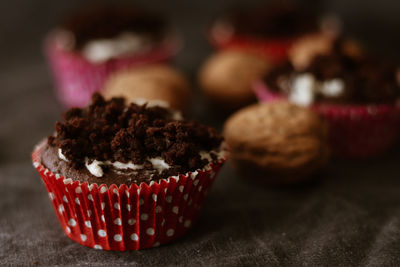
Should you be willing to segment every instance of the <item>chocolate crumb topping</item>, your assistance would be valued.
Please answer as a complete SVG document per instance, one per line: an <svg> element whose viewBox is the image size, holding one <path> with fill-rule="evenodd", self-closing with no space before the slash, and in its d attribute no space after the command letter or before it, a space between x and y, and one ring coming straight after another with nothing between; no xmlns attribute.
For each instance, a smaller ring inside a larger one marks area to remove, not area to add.
<svg viewBox="0 0 400 267"><path fill-rule="evenodd" d="M337 103L348 104L352 103L356 104L383 103L395 103L400 96L400 85L397 77L398 73L398 68L393 64L370 57L352 57L343 53L342 51L336 50L327 55L318 55L311 61L310 65L303 70L296 72L290 62L288 61L275 68L263 78L265 82L271 90L283 93L287 95L292 89L292 83L295 78L302 74L311 74L319 82L331 81L335 79L342 81L344 85L343 92L336 96L324 95L320 93L316 93L316 101Z"/></svg>
<svg viewBox="0 0 400 267"><path fill-rule="evenodd" d="M85 167L85 160L94 161L103 161L141 164L145 169L154 170L152 163L147 159L160 157L171 167L155 175L152 179L171 176L203 168L210 161L201 158L200 151L210 152L212 150L218 151L223 139L215 130L194 121L179 121L173 119L173 112L168 109L156 106L150 107L135 104L125 105L123 98L116 98L106 101L99 93L93 95L91 104L87 109L73 108L68 110L63 116L63 120L56 123L56 135L48 137L48 146L61 148L63 155L68 159L68 163L72 168L81 169ZM211 154L211 158L215 160L216 156ZM108 168L104 168L105 173Z"/></svg>
<svg viewBox="0 0 400 267"><path fill-rule="evenodd" d="M156 14L140 11L137 9L130 7L124 7L113 5L108 6L92 7L88 8L74 14L66 19L63 24L63 29L70 31L75 35L75 48L79 50L89 41L97 39L106 39L113 38L124 32L131 32L140 35L144 35L155 43L161 42L164 37L165 37L167 29L167 24L164 18Z"/></svg>

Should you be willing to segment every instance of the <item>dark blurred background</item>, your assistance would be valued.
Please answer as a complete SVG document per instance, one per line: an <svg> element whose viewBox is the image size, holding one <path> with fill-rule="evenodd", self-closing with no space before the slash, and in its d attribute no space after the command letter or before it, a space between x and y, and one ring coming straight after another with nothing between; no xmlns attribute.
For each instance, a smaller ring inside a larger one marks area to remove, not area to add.
<svg viewBox="0 0 400 267"><path fill-rule="evenodd" d="M380 159L363 162L333 162L328 168L321 183L290 191L258 188L243 181L227 166L223 171L208 199L198 226L186 237L180 241L157 249L131 253L106 253L84 248L65 237L57 223L39 176L31 166L30 154L35 143L51 133L62 110L53 93L53 84L42 51L42 40L64 15L83 5L108 1L54 0L14 0L0 2L0 246L0 265L16 264L23 265L65 265L94 264L98 266L124 265L130 263L155 264L159 265L185 263L189 265L299 265L319 266L326 265L349 266L361 265L366 266L398 266L400 249L400 209L399 154L396 148ZM303 1L310 5L319 4L322 13L335 13L342 19L344 32L359 39L376 54L394 60L400 60L400 1L390 0L327 0L323 1ZM261 2L256 0L206 0L198 1L176 0L141 0L133 3L165 13L183 36L185 45L174 64L194 80L199 65L212 51L206 40L204 33L209 21L229 7L255 4ZM207 122L212 120L203 113L201 96L194 106L193 116ZM119 1L129 3L134 1Z"/></svg>
<svg viewBox="0 0 400 267"><path fill-rule="evenodd" d="M194 1L175 0L171 1L142 0L138 1L81 1L77 0L61 1L40 0L36 1L14 0L14 1L0 1L1 14L0 19L0 82L1 87L0 108L1 119L0 130L0 143L2 148L0 154L0 162L26 159L30 148L34 141L46 135L52 128L54 124L44 125L39 124L55 120L58 116L59 110L55 98L52 94L53 85L45 61L42 51L42 41L45 36L65 15L83 6L110 2L133 3L145 8L156 10L165 14L182 35L184 39L184 45L183 49L176 59L175 65L191 77L195 77L195 73L201 63L212 50L206 40L204 32L210 21L225 10L232 7L256 5L263 2L258 0ZM400 24L400 2L387 0L376 1L372 0L340 0L326 1L302 1L307 5L317 5L321 13L336 14L342 19L344 32L361 40L370 50L379 55L394 60L400 59L400 35L398 31ZM31 119L30 114L33 108L40 108L43 119L39 121ZM24 140L14 140L9 138L17 131L25 131ZM48 105L37 107L34 102L39 99ZM39 129L46 129L46 133Z"/></svg>

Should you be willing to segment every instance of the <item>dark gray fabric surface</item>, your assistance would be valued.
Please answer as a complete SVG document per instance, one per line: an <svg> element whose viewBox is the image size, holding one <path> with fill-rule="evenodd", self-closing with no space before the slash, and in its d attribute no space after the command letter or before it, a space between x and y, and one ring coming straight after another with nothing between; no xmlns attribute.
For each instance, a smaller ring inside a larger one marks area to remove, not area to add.
<svg viewBox="0 0 400 267"><path fill-rule="evenodd" d="M294 188L264 188L239 178L228 164L223 169L208 197L199 221L186 236L168 245L136 252L116 252L98 251L78 245L66 237L58 223L40 178L31 165L30 154L35 143L52 132L54 124L62 109L57 103L52 92L52 83L40 49L40 42L44 34L65 10L77 5L79 1L17 1L1 1L0 8L3 15L0 19L0 239L0 265L78 266L171 265L206 266L224 265L273 266L400 266L400 158L399 145L380 158L366 161L332 161L319 181ZM394 53L400 43L394 25L400 25L396 11L397 6L390 1L380 1L380 5L375 8L374 1L337 1L325 4L340 11L348 20L349 29L365 39L380 53L389 57L399 58L399 53ZM166 10L185 36L187 45L175 63L192 78L199 64L210 51L201 32L210 16L230 3L213 1L193 3L175 0L172 6L166 1L140 1L144 4ZM216 126L221 126L222 121L205 106L201 97L197 93L192 112L193 117ZM369 34L367 27L376 35Z"/></svg>

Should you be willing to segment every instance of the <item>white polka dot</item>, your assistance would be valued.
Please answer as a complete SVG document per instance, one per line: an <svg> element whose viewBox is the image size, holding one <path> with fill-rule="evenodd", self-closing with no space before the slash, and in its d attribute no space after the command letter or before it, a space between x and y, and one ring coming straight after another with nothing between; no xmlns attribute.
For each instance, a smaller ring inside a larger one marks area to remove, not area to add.
<svg viewBox="0 0 400 267"><path fill-rule="evenodd" d="M117 235L113 235L115 236L113 237L116 242L121 242L122 240L122 236L119 234L115 234Z"/></svg>
<svg viewBox="0 0 400 267"><path fill-rule="evenodd" d="M128 224L130 225L134 225L136 222L136 220L132 218L128 220Z"/></svg>
<svg viewBox="0 0 400 267"><path fill-rule="evenodd" d="M166 194L168 190L168 188L165 188L164 191Z"/></svg>
<svg viewBox="0 0 400 267"><path fill-rule="evenodd" d="M105 230L99 229L101 230L97 230L99 231L97 232L100 237L106 237L106 235L107 235Z"/></svg>
<svg viewBox="0 0 400 267"><path fill-rule="evenodd" d="M75 198L75 203L78 205L80 205L80 201L78 197Z"/></svg>
<svg viewBox="0 0 400 267"><path fill-rule="evenodd" d="M82 190L80 186L79 186L75 188L75 193L79 193L77 194L82 193Z"/></svg>
<svg viewBox="0 0 400 267"><path fill-rule="evenodd" d="M92 226L91 227L91 222L89 221L85 221L85 225L87 228L91 228Z"/></svg>
<svg viewBox="0 0 400 267"><path fill-rule="evenodd" d="M50 193L48 193L50 199L53 200L54 200L55 196L51 191Z"/></svg>
<svg viewBox="0 0 400 267"><path fill-rule="evenodd" d="M114 224L118 225L122 225L122 222L120 218L116 218L114 221Z"/></svg>
<svg viewBox="0 0 400 267"><path fill-rule="evenodd" d="M85 234L81 234L80 236L82 241L85 242L87 240L87 236Z"/></svg>
<svg viewBox="0 0 400 267"><path fill-rule="evenodd" d="M93 187L94 189L94 184L92 184L88 186L89 191L92 191Z"/></svg>
<svg viewBox="0 0 400 267"><path fill-rule="evenodd" d="M64 212L65 210L64 206L62 205L64 204L60 204L58 207L58 210L60 214Z"/></svg>
<svg viewBox="0 0 400 267"><path fill-rule="evenodd" d="M114 203L114 208L118 210L120 210L120 204L118 203Z"/></svg>
<svg viewBox="0 0 400 267"><path fill-rule="evenodd" d="M195 180L193 183L194 186L197 186L199 182L199 180Z"/></svg>
<svg viewBox="0 0 400 267"><path fill-rule="evenodd" d="M153 247L157 247L160 246L160 241L159 243L158 241L154 243L153 246Z"/></svg>
<svg viewBox="0 0 400 267"><path fill-rule="evenodd" d="M100 245L95 244L93 248L95 249L102 250L102 246Z"/></svg>
<svg viewBox="0 0 400 267"><path fill-rule="evenodd" d="M141 213L140 219L144 221L148 220L148 214L144 213L142 215Z"/></svg>
<svg viewBox="0 0 400 267"><path fill-rule="evenodd" d="M199 186L198 190L199 192L202 191L202 186Z"/></svg>
<svg viewBox="0 0 400 267"><path fill-rule="evenodd" d="M100 193L105 193L107 190L105 186L104 186L100 188Z"/></svg>
<svg viewBox="0 0 400 267"><path fill-rule="evenodd" d="M184 223L184 227L188 228L188 226L189 228L191 224L191 220L186 220Z"/></svg>
<svg viewBox="0 0 400 267"><path fill-rule="evenodd" d="M131 205L129 204L127 204L126 207L128 211L131 211Z"/></svg>
<svg viewBox="0 0 400 267"><path fill-rule="evenodd" d="M165 222L165 219L163 219L161 223L161 226L164 226Z"/></svg>
<svg viewBox="0 0 400 267"><path fill-rule="evenodd" d="M169 237L173 236L175 231L173 230L175 229L168 229L166 233L167 236Z"/></svg>
<svg viewBox="0 0 400 267"><path fill-rule="evenodd" d="M101 202L101 209L104 210L105 206L105 202Z"/></svg>
<svg viewBox="0 0 400 267"><path fill-rule="evenodd" d="M91 218L92 212L91 210L87 210L87 214L89 218L90 216Z"/></svg>
<svg viewBox="0 0 400 267"><path fill-rule="evenodd" d="M186 202L188 198L188 194L184 194L183 197L183 198Z"/></svg>
<svg viewBox="0 0 400 267"><path fill-rule="evenodd" d="M139 196L140 192L140 188L137 189L137 193Z"/></svg>
<svg viewBox="0 0 400 267"><path fill-rule="evenodd" d="M105 218L104 215L101 215L101 219L104 223L105 222Z"/></svg>
<svg viewBox="0 0 400 267"><path fill-rule="evenodd" d="M152 194L152 198L156 203L157 199L157 195L156 194Z"/></svg>
<svg viewBox="0 0 400 267"><path fill-rule="evenodd" d="M179 207L175 206L172 208L172 212L176 214L180 213L179 212Z"/></svg>
<svg viewBox="0 0 400 267"><path fill-rule="evenodd" d="M35 168L39 167L40 164L38 162L34 162L33 165Z"/></svg>
<svg viewBox="0 0 400 267"><path fill-rule="evenodd" d="M162 211L162 207L160 206L156 206L155 211L157 213L163 212Z"/></svg>
<svg viewBox="0 0 400 267"><path fill-rule="evenodd" d="M183 216L180 216L178 220L180 224L181 223L183 222Z"/></svg>
<svg viewBox="0 0 400 267"><path fill-rule="evenodd" d="M166 196L165 200L167 203L171 203L172 201L172 196L168 195L170 196Z"/></svg>
<svg viewBox="0 0 400 267"><path fill-rule="evenodd" d="M71 229L67 226L65 229L65 230L69 235L71 233Z"/></svg>
<svg viewBox="0 0 400 267"><path fill-rule="evenodd" d="M63 201L67 203L68 203L68 200L66 196L64 194L63 199Z"/></svg>
<svg viewBox="0 0 400 267"><path fill-rule="evenodd" d="M88 196L88 198L89 200L94 201L93 197L90 193Z"/></svg>
<svg viewBox="0 0 400 267"><path fill-rule="evenodd" d="M143 199L139 199L139 206L143 205L144 204L144 200Z"/></svg>
<svg viewBox="0 0 400 267"><path fill-rule="evenodd" d="M147 234L151 236L155 234L155 232L153 228L148 228L146 231Z"/></svg>
<svg viewBox="0 0 400 267"><path fill-rule="evenodd" d="M58 174L56 174L55 177L57 179L59 179L61 176Z"/></svg>
<svg viewBox="0 0 400 267"><path fill-rule="evenodd" d="M129 191L125 191L125 192L126 195L129 199L130 195Z"/></svg>
<svg viewBox="0 0 400 267"><path fill-rule="evenodd" d="M135 233L134 233L130 236L131 240L136 241L140 240L139 239L138 235Z"/></svg>
<svg viewBox="0 0 400 267"><path fill-rule="evenodd" d="M69 218L68 225L69 225L73 227L76 226L76 222L72 217L70 220Z"/></svg>
<svg viewBox="0 0 400 267"><path fill-rule="evenodd" d="M180 192L183 192L184 190L184 186L182 185L180 186L178 187L180 188L178 188Z"/></svg>
<svg viewBox="0 0 400 267"><path fill-rule="evenodd" d="M119 193L117 189L115 188L114 187L113 192L114 194L119 195Z"/></svg>

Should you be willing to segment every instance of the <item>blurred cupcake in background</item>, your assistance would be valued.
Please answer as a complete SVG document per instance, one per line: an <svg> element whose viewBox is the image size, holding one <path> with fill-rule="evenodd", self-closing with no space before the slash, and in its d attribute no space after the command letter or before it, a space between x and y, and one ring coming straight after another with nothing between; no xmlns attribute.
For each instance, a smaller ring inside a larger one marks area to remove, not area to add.
<svg viewBox="0 0 400 267"><path fill-rule="evenodd" d="M190 103L190 95L191 95L189 83L183 75L177 70L167 65L161 64L151 64L138 68L131 68L114 73L105 84L101 92L107 100L116 97L123 97L129 102L134 102L138 103L143 102L149 102L153 104L157 104L163 106L167 106L183 112L186 111Z"/></svg>
<svg viewBox="0 0 400 267"><path fill-rule="evenodd" d="M400 94L400 88L398 76L399 71L398 67L386 62L367 56L355 55L345 51L343 41L335 44L335 48L329 53L315 56L305 68L296 70L289 61L268 73L262 82L255 83L254 88L260 101L268 102L283 98L301 106L310 106L327 121L330 127L330 141L333 153L343 157L368 157L377 155L385 151L396 141L399 132L400 112L398 101Z"/></svg>
<svg viewBox="0 0 400 267"><path fill-rule="evenodd" d="M311 3L307 2L307 6L301 6L289 1L273 1L261 6L233 11L228 13L214 21L209 31L209 39L212 44L219 49L232 48L240 49L252 52L265 57L274 62L279 62L285 59L291 46L296 39L306 34L322 31L329 35L334 35L338 33L340 27L338 21L334 17L319 18L316 11L317 3Z"/></svg>
<svg viewBox="0 0 400 267"><path fill-rule="evenodd" d="M117 70L149 63L168 61L176 55L179 49L179 42L177 36L170 28L165 19L157 14L150 13L131 7L116 6L92 7L81 11L69 17L58 27L49 34L45 43L45 51L51 67L53 71L59 99L66 106L84 106L88 104L92 94L100 89L109 75Z"/></svg>

